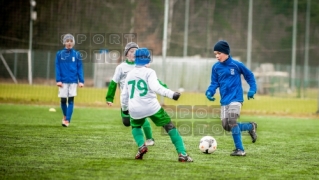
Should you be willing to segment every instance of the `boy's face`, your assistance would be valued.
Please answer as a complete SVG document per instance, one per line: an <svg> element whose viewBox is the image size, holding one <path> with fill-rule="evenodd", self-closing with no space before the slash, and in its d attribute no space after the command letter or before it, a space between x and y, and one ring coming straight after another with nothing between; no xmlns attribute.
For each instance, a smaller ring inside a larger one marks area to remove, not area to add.
<svg viewBox="0 0 319 180"><path fill-rule="evenodd" d="M135 60L135 51L138 49L136 48L131 48L128 52L126 56L129 61L132 62Z"/></svg>
<svg viewBox="0 0 319 180"><path fill-rule="evenodd" d="M215 56L218 61L222 63L223 62L228 59L229 55L223 53L218 51L214 51Z"/></svg>
<svg viewBox="0 0 319 180"><path fill-rule="evenodd" d="M70 49L73 48L74 44L73 40L71 39L67 39L65 43L65 47L66 49Z"/></svg>

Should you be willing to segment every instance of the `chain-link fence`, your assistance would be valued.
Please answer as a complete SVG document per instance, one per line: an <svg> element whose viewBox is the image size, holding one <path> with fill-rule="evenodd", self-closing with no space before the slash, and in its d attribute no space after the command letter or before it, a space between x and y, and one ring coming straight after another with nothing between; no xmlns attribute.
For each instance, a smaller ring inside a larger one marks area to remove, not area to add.
<svg viewBox="0 0 319 180"><path fill-rule="evenodd" d="M214 62L212 47L218 40L223 39L229 42L232 56L246 64L248 55L247 50L248 43L249 5L252 5L252 13L251 70L255 73L259 89L258 93L276 96L288 96L292 94L296 97L305 97L318 90L319 64L317 59L319 55L319 47L317 42L319 37L319 2L312 0L297 0L297 29L294 24L294 1L258 0L251 4L246 0L208 0L198 1L172 0L168 1L167 43L166 62L164 68L162 60L163 35L165 19L165 1L161 0L152 1L144 0L116 1L112 0L102 1L79 1L59 0L55 1L37 1L36 6L30 9L30 1L7 2L1 6L1 11L7 15L1 16L0 45L1 50L16 49L30 49L30 11L36 11L38 16L32 20L32 49L31 64L33 84L55 84L55 68L54 64L56 52L64 47L61 43L61 36L65 33L71 33L75 35L76 41L75 49L80 50L83 56L86 86L106 87L114 71L116 65L123 60L122 52L126 42L133 41L138 43L140 47L147 47L153 51L153 67L172 89L180 89L193 92L204 92L209 84L211 67ZM27 53L3 53L0 65L0 76L1 82L13 82L12 75L16 78L18 83L28 83L28 60ZM113 57L112 61L100 62L95 56L105 50ZM296 43L294 47L293 41L295 37ZM293 67L295 74L291 75ZM291 63L295 57L295 64Z"/></svg>

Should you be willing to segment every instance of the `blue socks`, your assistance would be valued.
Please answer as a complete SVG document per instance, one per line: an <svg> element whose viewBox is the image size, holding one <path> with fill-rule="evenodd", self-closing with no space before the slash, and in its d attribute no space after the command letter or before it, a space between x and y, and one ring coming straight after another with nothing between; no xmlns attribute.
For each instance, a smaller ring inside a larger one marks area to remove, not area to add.
<svg viewBox="0 0 319 180"><path fill-rule="evenodd" d="M66 116L67 112L67 105L66 98L61 98L61 108L64 116Z"/></svg>
<svg viewBox="0 0 319 180"><path fill-rule="evenodd" d="M252 129L253 127L251 123L237 123L241 131L248 131Z"/></svg>
<svg viewBox="0 0 319 180"><path fill-rule="evenodd" d="M66 116L66 121L67 119L70 123L72 115L73 114L74 102L74 97L69 97L68 100L68 104Z"/></svg>
<svg viewBox="0 0 319 180"><path fill-rule="evenodd" d="M253 127L251 123L237 123L238 125L232 128L231 133L232 131L232 135L236 149L240 149L240 150L244 151L244 148L242 142L241 135L241 131L248 131L252 129Z"/></svg>
<svg viewBox="0 0 319 180"><path fill-rule="evenodd" d="M74 97L69 97L68 100L68 106L67 103L67 98L61 98L61 107L63 114L70 123L72 115L73 114L74 102Z"/></svg>
<svg viewBox="0 0 319 180"><path fill-rule="evenodd" d="M233 140L235 145L236 149L240 149L240 150L244 151L244 148L242 143L241 134L241 130L239 126L240 125L237 125L235 126L231 129L232 133Z"/></svg>

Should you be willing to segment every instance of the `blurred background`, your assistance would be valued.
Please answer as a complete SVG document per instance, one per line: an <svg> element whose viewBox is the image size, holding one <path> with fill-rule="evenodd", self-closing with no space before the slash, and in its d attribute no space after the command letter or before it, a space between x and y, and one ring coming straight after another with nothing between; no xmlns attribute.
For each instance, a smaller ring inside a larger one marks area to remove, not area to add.
<svg viewBox="0 0 319 180"><path fill-rule="evenodd" d="M192 0L127 0L123 1L109 0L49 0L45 1L33 0L6 1L1 0L0 35L0 83L39 85L47 85L55 88L55 56L57 51L63 48L61 41L61 36L66 33L72 33L75 37L76 44L74 48L83 53L86 87L106 88L114 72L116 66L124 59L122 55L124 47L127 42L134 41L138 43L140 47L147 47L152 50L153 62L152 67L156 70L159 77L172 89L187 92L193 92L204 93L210 82L211 67L217 61L214 57L212 48L218 40L225 40L229 42L233 58L241 61L254 72L258 85L258 94L282 97L309 98L318 98L319 86L319 1L315 0L205 0L198 1ZM249 89L244 82L244 90Z"/></svg>

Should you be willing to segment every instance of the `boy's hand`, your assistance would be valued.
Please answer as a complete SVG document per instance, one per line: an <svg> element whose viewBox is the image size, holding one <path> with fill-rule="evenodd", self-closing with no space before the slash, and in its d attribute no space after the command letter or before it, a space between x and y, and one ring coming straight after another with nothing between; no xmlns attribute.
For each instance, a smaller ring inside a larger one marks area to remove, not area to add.
<svg viewBox="0 0 319 180"><path fill-rule="evenodd" d="M78 84L81 89L84 85L83 83L82 83L80 83Z"/></svg>
<svg viewBox="0 0 319 180"><path fill-rule="evenodd" d="M248 91L247 95L248 101L250 98L254 99L254 96L255 92L253 91Z"/></svg>
<svg viewBox="0 0 319 180"><path fill-rule="evenodd" d="M63 85L62 82L57 82L56 84L57 86L62 88Z"/></svg>
<svg viewBox="0 0 319 180"><path fill-rule="evenodd" d="M214 101L215 99L210 91L207 91L205 95L206 95L207 99L210 101Z"/></svg>
<svg viewBox="0 0 319 180"><path fill-rule="evenodd" d="M108 107L109 106L112 106L113 104L113 102L107 102Z"/></svg>
<svg viewBox="0 0 319 180"><path fill-rule="evenodd" d="M173 95L173 98L172 99L177 101L179 98L181 94L179 92L175 92Z"/></svg>

